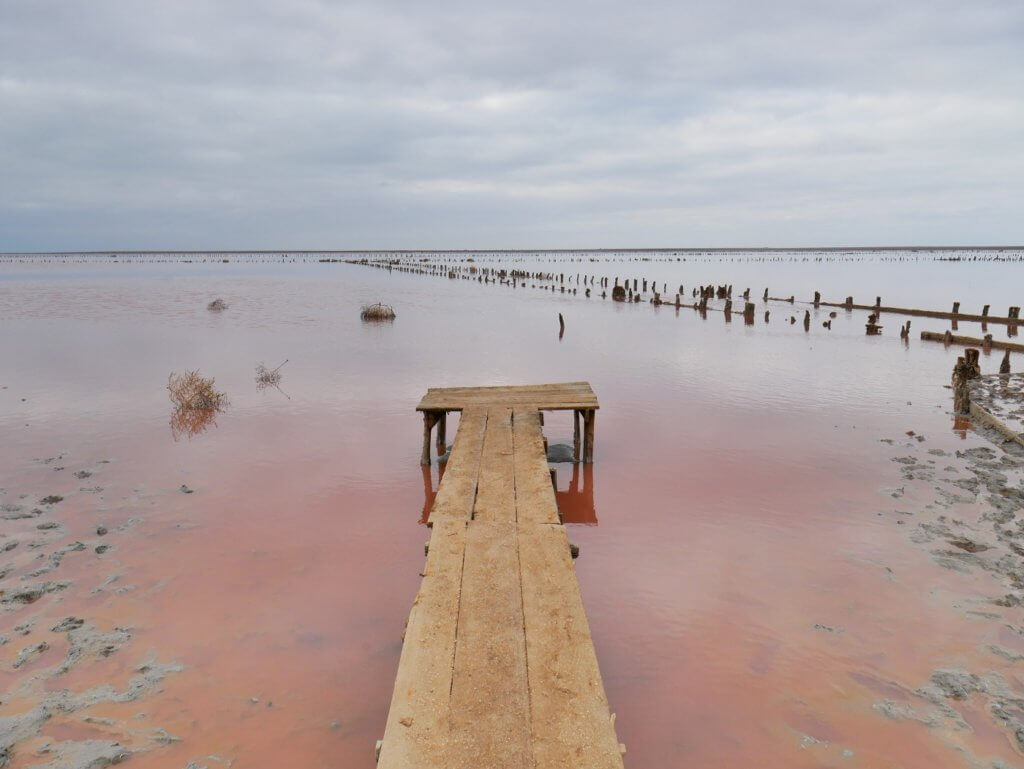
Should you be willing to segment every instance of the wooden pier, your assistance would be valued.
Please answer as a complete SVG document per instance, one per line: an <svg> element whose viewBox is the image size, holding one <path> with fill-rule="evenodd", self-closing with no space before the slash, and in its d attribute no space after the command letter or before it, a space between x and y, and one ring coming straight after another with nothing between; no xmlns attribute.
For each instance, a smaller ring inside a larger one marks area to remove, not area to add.
<svg viewBox="0 0 1024 769"><path fill-rule="evenodd" d="M588 464L593 461L594 423L598 402L588 382L565 383L521 386L429 388L416 409L423 413L424 423L423 449L420 463L430 465L430 439L432 428L437 427L437 447L439 456L446 450L446 414L470 407L486 407L496 404L510 408L530 408L541 411L574 410L574 455L577 461L581 459Z"/></svg>
<svg viewBox="0 0 1024 769"><path fill-rule="evenodd" d="M421 586L409 617L384 736L379 745L378 765L384 769L585 769L622 769L622 751L615 732L570 553L569 539L560 519L542 435L541 409L570 408L593 412L599 405L586 382L563 385L430 390L419 407L423 413L461 411L460 426L430 513L431 532Z"/></svg>

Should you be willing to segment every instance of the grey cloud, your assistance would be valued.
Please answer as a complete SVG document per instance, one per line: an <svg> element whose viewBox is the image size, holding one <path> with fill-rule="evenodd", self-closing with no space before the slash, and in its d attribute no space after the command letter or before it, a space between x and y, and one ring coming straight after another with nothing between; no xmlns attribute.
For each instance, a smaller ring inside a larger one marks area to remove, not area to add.
<svg viewBox="0 0 1024 769"><path fill-rule="evenodd" d="M1024 182L1024 8L1018 1L819 2L549 2L349 3L262 0L213 2L8 0L0 11L0 250L102 248L412 247L1024 242L1019 206Z"/></svg>

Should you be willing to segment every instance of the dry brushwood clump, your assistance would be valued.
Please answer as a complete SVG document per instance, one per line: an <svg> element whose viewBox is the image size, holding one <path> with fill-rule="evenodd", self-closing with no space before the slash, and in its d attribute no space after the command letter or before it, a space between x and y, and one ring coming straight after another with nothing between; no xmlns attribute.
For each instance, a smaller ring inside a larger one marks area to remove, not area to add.
<svg viewBox="0 0 1024 769"><path fill-rule="evenodd" d="M178 374L173 372L169 375L167 388L172 402L176 410L183 411L219 411L228 405L225 393L218 391L214 388L214 379L201 376L198 371L187 371L183 374Z"/></svg>
<svg viewBox="0 0 1024 769"><path fill-rule="evenodd" d="M210 311L219 312L224 310L228 308L228 304L221 298L217 298L209 303L206 308Z"/></svg>
<svg viewBox="0 0 1024 769"><path fill-rule="evenodd" d="M280 370L288 361L287 359L275 369L268 369L264 362L260 362L256 367L256 381L258 389L262 389L268 387L275 387L279 385L282 377Z"/></svg>
<svg viewBox="0 0 1024 769"><path fill-rule="evenodd" d="M365 321L377 321L394 320L396 316L394 309L381 303L363 306L361 312L361 319Z"/></svg>

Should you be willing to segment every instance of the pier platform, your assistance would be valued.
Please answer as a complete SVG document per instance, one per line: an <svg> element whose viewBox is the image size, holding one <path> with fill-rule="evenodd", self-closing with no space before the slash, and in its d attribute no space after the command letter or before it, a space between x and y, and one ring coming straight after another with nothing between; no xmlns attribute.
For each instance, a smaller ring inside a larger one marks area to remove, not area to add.
<svg viewBox="0 0 1024 769"><path fill-rule="evenodd" d="M452 388L428 391L418 408L426 414L461 410L460 425L429 516L431 532L422 582L409 617L384 736L379 744L378 766L384 769L622 769L624 749L617 739L573 564L566 530L561 522L545 451L540 408L570 408L592 413L599 405L587 383L516 388Z"/></svg>

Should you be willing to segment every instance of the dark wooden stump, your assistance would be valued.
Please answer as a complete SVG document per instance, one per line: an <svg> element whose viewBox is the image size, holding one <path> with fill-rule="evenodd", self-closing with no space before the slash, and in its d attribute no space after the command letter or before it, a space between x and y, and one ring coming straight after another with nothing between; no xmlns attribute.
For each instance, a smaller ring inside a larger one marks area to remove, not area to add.
<svg viewBox="0 0 1024 769"><path fill-rule="evenodd" d="M953 370L952 377L952 385L954 397L954 412L957 414L968 414L970 410L970 394L969 390L970 372L970 368L964 356L959 356Z"/></svg>

